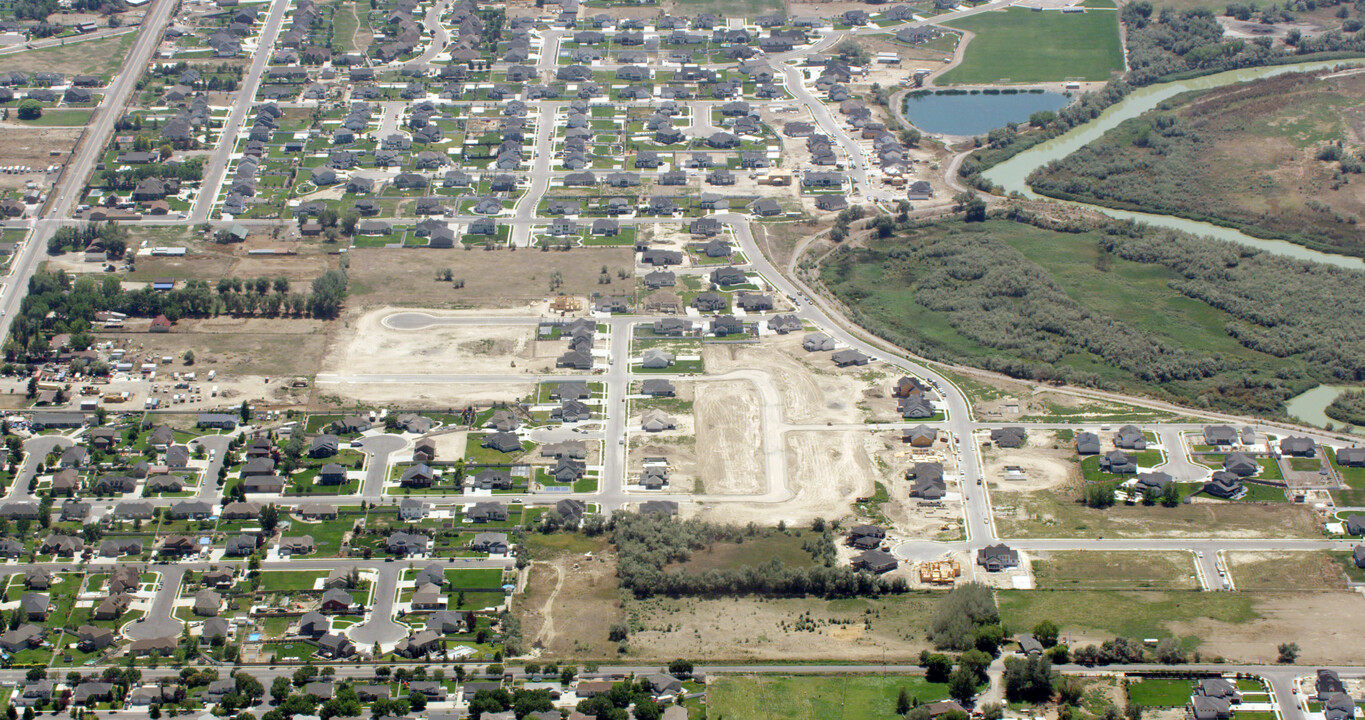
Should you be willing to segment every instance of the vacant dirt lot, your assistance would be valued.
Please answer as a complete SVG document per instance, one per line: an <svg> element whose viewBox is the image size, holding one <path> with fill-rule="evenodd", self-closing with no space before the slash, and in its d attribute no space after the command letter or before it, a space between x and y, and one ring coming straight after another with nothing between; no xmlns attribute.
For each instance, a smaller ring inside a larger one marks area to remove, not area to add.
<svg viewBox="0 0 1365 720"><path fill-rule="evenodd" d="M592 292L613 293L614 285L600 285L598 281L604 264L612 280L628 291L630 281L615 280L617 270L633 270L633 252L631 248L591 248L566 252L457 250L395 250L378 248L358 248L350 252L351 305L358 310L380 304L432 308L490 308L524 306L557 294L586 295ZM454 278L464 282L462 289L437 280L437 272L450 267ZM555 291L550 289L557 272L559 283Z"/></svg>
<svg viewBox="0 0 1365 720"><path fill-rule="evenodd" d="M64 163L69 157L69 153L81 132L80 128L27 128L7 125L3 131L5 142L0 144L0 166L26 166L39 171L33 173L0 175L0 189L22 189L30 179L40 185L48 184L46 169L49 165ZM49 153L54 149L61 152L55 157Z"/></svg>
<svg viewBox="0 0 1365 720"><path fill-rule="evenodd" d="M863 392L873 386L850 371L835 369L825 352L809 356L801 347L801 332L787 335L766 338L760 343L715 345L706 345L703 354L706 367L710 374L722 374L734 370L758 370L769 374L782 399L782 416L785 422L793 424L854 423L863 422L863 412L856 406Z"/></svg>
<svg viewBox="0 0 1365 720"><path fill-rule="evenodd" d="M765 490L765 467L762 457L760 398L750 383L742 381L697 382L695 389L694 407L697 444L706 450L698 459L705 492L720 494L758 494Z"/></svg>
<svg viewBox="0 0 1365 720"><path fill-rule="evenodd" d="M405 381L400 383L325 382L317 384L312 401L313 407L332 408L344 406L391 407L409 409L449 410L463 408L470 405L486 406L495 403L511 403L534 394L535 386L533 382L488 384L474 383L426 383Z"/></svg>
<svg viewBox="0 0 1365 720"><path fill-rule="evenodd" d="M1332 664L1357 664L1365 661L1365 649L1356 641L1357 630L1365 619L1365 604L1355 592L1306 593L1259 593L1253 606L1261 618L1237 624L1207 620L1169 624L1171 631L1178 635L1197 635L1204 639L1200 646L1204 656L1221 655L1230 662L1273 663L1277 657L1279 644L1292 640L1301 647L1298 663L1305 665Z"/></svg>
<svg viewBox="0 0 1365 720"><path fill-rule="evenodd" d="M871 495L874 489L873 478L880 476L871 458L870 443L874 446L878 442L871 433L854 431L832 432L795 431L785 434L787 484L794 497L779 504L719 504L703 509L702 516L712 521L742 523L751 521L770 526L781 520L791 524L807 524L817 517L832 519L850 517L856 497Z"/></svg>
<svg viewBox="0 0 1365 720"><path fill-rule="evenodd" d="M860 599L846 600L737 598L712 600L680 599L627 600L624 607L631 621L645 626L630 637L630 656L657 661L680 657L704 657L713 662L770 659L776 660L816 658L855 661L891 660L901 661L917 657L920 650L929 647L923 637L935 596L931 594L910 594L885 601ZM808 620L797 625L805 613L811 613Z"/></svg>
<svg viewBox="0 0 1365 720"><path fill-rule="evenodd" d="M991 484L992 492L1033 492L1055 488L1080 479L1079 463L1074 462L1075 454L1071 447L1056 442L1055 432L1035 430L1028 433L1026 447L1003 450L993 447L983 451L984 467L984 476ZM1019 467L1024 473L1024 479L1005 479L1005 467ZM988 438L987 434L978 435L979 441Z"/></svg>
<svg viewBox="0 0 1365 720"><path fill-rule="evenodd" d="M399 311L384 307L347 320L328 356L326 364L329 372L357 375L374 374L426 374L459 375L544 373L554 371L554 358L564 352L563 343L537 343L534 339L535 325L435 325L413 330L392 329L383 323L385 318ZM452 313L431 312L436 316L448 316Z"/></svg>
<svg viewBox="0 0 1365 720"><path fill-rule="evenodd" d="M561 551L549 553L542 559L537 559L530 568L525 591L512 597L512 609L521 618L523 635L528 647L538 649L541 656L548 658L600 658L616 656L616 644L608 640L610 625L621 620L621 607L616 576L616 560L604 540L590 541L591 558L580 552Z"/></svg>

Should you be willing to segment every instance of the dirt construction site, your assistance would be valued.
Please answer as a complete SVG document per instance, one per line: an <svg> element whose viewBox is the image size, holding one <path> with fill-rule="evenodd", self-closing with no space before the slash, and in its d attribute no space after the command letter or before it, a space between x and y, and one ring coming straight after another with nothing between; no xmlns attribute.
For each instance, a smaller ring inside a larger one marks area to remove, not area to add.
<svg viewBox="0 0 1365 720"><path fill-rule="evenodd" d="M494 318L486 324L464 325L433 324L419 329L395 329L384 321L401 311L391 308L381 308L366 312L351 320L337 335L328 354L323 372L355 375L382 374L422 375L543 374L554 372L555 359L564 352L563 343L536 342L534 324L499 325ZM423 311L434 318L455 317L457 312Z"/></svg>

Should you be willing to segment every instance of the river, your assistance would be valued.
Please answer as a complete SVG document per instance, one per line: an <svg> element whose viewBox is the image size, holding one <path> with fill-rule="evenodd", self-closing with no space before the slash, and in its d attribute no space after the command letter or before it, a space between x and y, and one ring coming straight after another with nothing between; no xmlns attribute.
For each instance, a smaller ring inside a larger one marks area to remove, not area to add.
<svg viewBox="0 0 1365 720"><path fill-rule="evenodd" d="M1161 103L1184 92L1208 89L1292 72L1324 69L1342 65L1365 65L1363 59L1345 59L1236 70L1175 82L1153 85L1135 90L1122 100L1106 109L1098 118L1027 150L985 172L983 177L1008 192L1017 191L1031 198L1039 197L1027 184L1026 179L1036 169L1051 161L1065 157L1127 120L1153 109ZM1119 210L1083 203L1072 203L1087 207L1114 218L1130 220L1235 242L1261 249L1270 253L1360 270L1365 268L1365 259L1316 251L1289 242L1257 238L1233 229L1177 217Z"/></svg>

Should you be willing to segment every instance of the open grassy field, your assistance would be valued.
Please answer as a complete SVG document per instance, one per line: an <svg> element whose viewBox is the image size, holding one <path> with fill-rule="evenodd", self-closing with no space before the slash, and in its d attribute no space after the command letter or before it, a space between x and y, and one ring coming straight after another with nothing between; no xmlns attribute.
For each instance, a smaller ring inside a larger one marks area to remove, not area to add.
<svg viewBox="0 0 1365 720"><path fill-rule="evenodd" d="M922 227L883 241L870 240L865 248L837 250L824 261L820 274L825 286L851 309L854 320L885 338L928 357L1015 373L1044 363L1052 372L1092 377L1100 383L1181 402L1204 394L1213 406L1252 408L1265 403L1280 407L1280 400L1238 388L1244 376L1270 383L1281 369L1292 375L1314 371L1296 356L1278 357L1246 347L1228 332L1238 319L1225 311L1175 289L1181 274L1156 263L1127 261L1103 248L1101 232L1060 233L1002 219L967 225L951 223ZM1177 358L1226 358L1227 368L1204 378L1151 380L1143 366L1153 367ZM1163 347L1148 360L1105 351L1111 342ZM1043 315L1070 317L1062 326L1042 321ZM1008 277L1030 279L1009 293ZM1047 305L1049 313L1034 312Z"/></svg>
<svg viewBox="0 0 1365 720"><path fill-rule="evenodd" d="M1199 618L1206 618L1225 623L1247 622L1258 617L1250 596L1227 593L1186 592L1052 591L1041 590L1027 591L1005 590L997 594L1002 621L1011 627L1031 628L1042 619L1050 619L1058 625L1064 638L1086 637L1087 641L1122 636L1134 638L1155 638L1178 637L1189 647L1197 646L1200 640L1193 635L1183 636L1172 630L1172 625Z"/></svg>
<svg viewBox="0 0 1365 720"><path fill-rule="evenodd" d="M844 676L806 676L784 677L730 676L718 678L708 685L708 716L757 720L803 718L866 720L894 717L898 694L902 688L923 704L947 698L947 684L929 683L921 676L885 676L855 677Z"/></svg>
<svg viewBox="0 0 1365 720"><path fill-rule="evenodd" d="M1193 691L1194 683L1190 680L1151 678L1146 678L1139 681L1131 682L1128 687L1128 697L1130 702L1149 708L1170 707L1183 707L1189 703Z"/></svg>
<svg viewBox="0 0 1365 720"><path fill-rule="evenodd" d="M763 564L776 559L789 566L810 566L814 564L813 556L802 547L806 539L819 537L813 533L793 532L787 534L768 529L763 536L746 540L742 543L718 543L701 552L695 553L678 567L689 572L701 572L714 569L724 570Z"/></svg>
<svg viewBox="0 0 1365 720"><path fill-rule="evenodd" d="M91 109L45 108L39 118L28 120L20 120L16 118L16 121L28 126L37 127L76 127L85 125L89 122L93 112Z"/></svg>
<svg viewBox="0 0 1365 720"><path fill-rule="evenodd" d="M1021 8L1011 8L1004 11L984 13L952 21L949 26L974 33L975 37L967 46L962 63L936 79L938 85L972 85L1002 82L1021 83L1068 80L1105 81L1116 71L1122 71L1124 67L1117 12L1098 10L1081 14L1063 14L1059 12L1034 12Z"/></svg>
<svg viewBox="0 0 1365 720"><path fill-rule="evenodd" d="M1359 167L1358 154L1365 145L1356 111L1365 96L1365 77L1357 75L1321 80L1322 72L1276 77L1178 97L1164 107L1123 123L1096 141L1041 172L1032 186L1040 193L1110 206L1190 218L1235 227L1251 235L1282 239L1331 252L1365 256L1365 245L1355 223L1365 212L1365 197L1352 185L1339 179L1347 163ZM1341 152L1345 161L1323 153ZM1342 143L1341 149L1323 150L1334 143Z"/></svg>
<svg viewBox="0 0 1365 720"><path fill-rule="evenodd" d="M1046 558L1032 561L1037 588L1050 590L1063 589L1118 590L1137 589L1164 590L1191 590L1198 589L1190 553L1174 552L1076 552L1050 552Z"/></svg>
<svg viewBox="0 0 1365 720"><path fill-rule="evenodd" d="M785 11L786 3L781 0L741 0L728 2L724 0L671 0L672 12L677 15L692 16L705 12L711 12L723 17L747 17L751 18L764 14Z"/></svg>
<svg viewBox="0 0 1365 720"><path fill-rule="evenodd" d="M138 34L134 31L110 37L43 48L7 55L0 62L7 70L17 70L29 73L43 71L60 72L68 75L81 74L93 74L106 78L117 70Z"/></svg>
<svg viewBox="0 0 1365 720"><path fill-rule="evenodd" d="M1232 580L1239 591L1293 591L1306 592L1344 589L1345 580L1341 564L1327 552L1234 552L1226 555Z"/></svg>

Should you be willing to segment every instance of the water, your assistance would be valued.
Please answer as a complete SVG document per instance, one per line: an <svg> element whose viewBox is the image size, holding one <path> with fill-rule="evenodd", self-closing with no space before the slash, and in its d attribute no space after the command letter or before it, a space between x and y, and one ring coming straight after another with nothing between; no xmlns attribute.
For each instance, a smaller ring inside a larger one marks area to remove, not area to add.
<svg viewBox="0 0 1365 720"><path fill-rule="evenodd" d="M1310 62L1291 65L1230 71L1182 81L1149 86L1132 92L1123 100L1109 107L1095 120L1027 150L985 172L984 177L1008 192L1017 191L1029 197L1038 197L1026 183L1027 175L1047 163L1067 156L1127 119L1131 119L1184 92L1207 89L1293 72L1318 70L1343 65L1361 65L1365 62L1357 59ZM1074 202L1117 219L1129 219L1153 225L1240 243L1275 254L1360 270L1365 268L1365 261L1359 258L1315 251L1289 242L1256 238L1236 230L1215 225L1176 217L1118 210Z"/></svg>
<svg viewBox="0 0 1365 720"><path fill-rule="evenodd" d="M1325 414L1325 408L1342 393L1348 390L1361 389L1355 386L1342 386L1320 385L1312 389L1290 399L1286 403L1286 408L1289 415L1312 425L1323 427L1330 423L1340 427L1343 423L1332 419ZM1360 427L1353 430L1359 432Z"/></svg>
<svg viewBox="0 0 1365 720"><path fill-rule="evenodd" d="M1013 94L929 94L907 96L905 113L910 122L924 133L939 135L970 136L983 134L1012 122L1024 123L1035 112L1046 110L1057 111L1071 102L1065 95L1054 92L1033 93L1020 92Z"/></svg>

